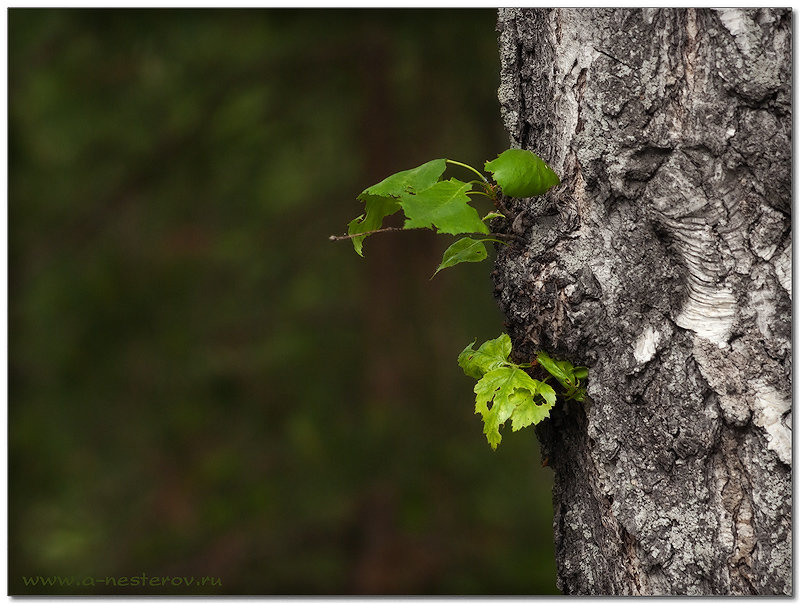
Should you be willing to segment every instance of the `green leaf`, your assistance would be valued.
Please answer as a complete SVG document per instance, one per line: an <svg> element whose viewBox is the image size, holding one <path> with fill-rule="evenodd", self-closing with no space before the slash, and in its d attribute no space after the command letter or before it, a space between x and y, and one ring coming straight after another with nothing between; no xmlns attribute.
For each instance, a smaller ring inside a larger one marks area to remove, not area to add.
<svg viewBox="0 0 800 604"><path fill-rule="evenodd" d="M381 228L383 220L386 216L393 214L401 209L398 201L391 197L385 197L370 195L363 193L358 198L366 202L366 213L351 221L348 226L348 234L352 235L354 234L376 230ZM363 250L362 252L363 241L368 235L358 237L353 237L352 242L355 250L359 255L363 257Z"/></svg>
<svg viewBox="0 0 800 604"><path fill-rule="evenodd" d="M493 174L494 179L500 186L505 194L512 197L530 197L543 194L552 187L558 185L560 180L553 170L539 157L533 152L520 149L509 149L500 154L497 158L485 164L485 169Z"/></svg>
<svg viewBox="0 0 800 604"><path fill-rule="evenodd" d="M557 380L566 387L570 381L571 375L564 371L562 364L554 360L548 355L544 351L540 351L537 355L537 359L540 365Z"/></svg>
<svg viewBox="0 0 800 604"><path fill-rule="evenodd" d="M393 214L402 208L397 199L402 195L414 191L427 189L436 183L443 173L446 167L445 159L437 159L425 163L418 167L393 174L382 181L364 190L357 199L366 203L365 213L349 223L348 228L349 235L381 229L385 217ZM363 257L363 242L367 235L360 237L354 237L352 241L355 251Z"/></svg>
<svg viewBox="0 0 800 604"><path fill-rule="evenodd" d="M505 216L501 213L492 211L482 218L483 222L494 218L505 218Z"/></svg>
<svg viewBox="0 0 800 604"><path fill-rule="evenodd" d="M518 399L519 401L512 414L512 431L517 431L530 425L535 425L549 417L550 410L554 407L555 393L553 390L553 402L550 402L546 399L537 400L536 398L527 394L527 391L518 391L513 394L511 399ZM539 382L540 385L548 386Z"/></svg>
<svg viewBox="0 0 800 604"><path fill-rule="evenodd" d="M572 365L569 361L564 360L562 361L555 361L556 363L566 375L570 376L570 378L574 377L573 374L574 367Z"/></svg>
<svg viewBox="0 0 800 604"><path fill-rule="evenodd" d="M501 441L500 427L514 412L517 406L525 401L527 397L533 399L537 390L539 383L518 367L501 366L488 372L479 380L474 389L476 396L476 413L481 414L484 422L484 431L491 446L494 450ZM487 403L492 402L491 409Z"/></svg>
<svg viewBox="0 0 800 604"><path fill-rule="evenodd" d="M451 267L464 262L479 262L487 258L488 254L484 242L494 240L488 239L477 240L467 237L458 240L446 249L443 255L442 261L432 276L434 276L443 269Z"/></svg>
<svg viewBox="0 0 800 604"><path fill-rule="evenodd" d="M435 185L446 168L446 159L436 159L414 168L396 173L388 177L379 183L373 185L362 192L358 199L363 201L363 196L378 196L399 198L402 194L412 191L420 191Z"/></svg>
<svg viewBox="0 0 800 604"><path fill-rule="evenodd" d="M465 193L472 189L472 184L463 182L456 179L441 181L426 189L404 192L399 199L407 219L403 228L427 228L436 227L438 232L456 235L462 233L489 233L488 228L480 218L477 212L469 203L470 199Z"/></svg>
<svg viewBox="0 0 800 604"><path fill-rule="evenodd" d="M502 440L500 430L504 422L511 418L513 431L538 423L547 418L557 399L556 391L547 383L532 378L522 369L530 365L516 365L508 360L512 349L510 337L504 333L495 339L486 341L475 351L473 342L466 347L458 357L458 362L466 374L479 380L474 387L476 397L475 412L481 415L484 423L484 433L493 450ZM572 365L567 361L554 361L543 351L539 357L541 364L553 367L563 377L574 375ZM585 393L581 388L573 388L567 392L573 400L581 400Z"/></svg>
<svg viewBox="0 0 800 604"><path fill-rule="evenodd" d="M504 333L497 338L484 342L477 351L473 349L474 341L466 347L458 357L458 364L467 376L480 379L488 372L507 364L512 347L510 337Z"/></svg>
<svg viewBox="0 0 800 604"><path fill-rule="evenodd" d="M556 401L556 392L550 385L543 382L539 382L537 389L537 394L543 398L548 405L554 406Z"/></svg>
<svg viewBox="0 0 800 604"><path fill-rule="evenodd" d="M576 379L585 379L588 375L588 368L584 367L575 367L574 370L573 375L574 375Z"/></svg>

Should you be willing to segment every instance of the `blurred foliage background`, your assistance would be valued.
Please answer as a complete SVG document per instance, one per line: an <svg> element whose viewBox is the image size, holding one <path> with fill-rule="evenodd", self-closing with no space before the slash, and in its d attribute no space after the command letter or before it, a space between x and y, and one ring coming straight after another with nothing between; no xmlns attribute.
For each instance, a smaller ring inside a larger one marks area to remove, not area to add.
<svg viewBox="0 0 800 604"><path fill-rule="evenodd" d="M330 242L360 210L356 194L389 174L445 155L478 166L507 147L496 99L499 72L494 10L115 10L9 9L9 540L10 593L435 594L556 594L551 532L550 471L541 467L534 432L507 433L499 450L492 454L473 409L472 381L461 373L455 358L468 341L498 336L503 319L493 301L489 264L458 266L428 281L450 239L425 232L377 235L365 241L365 260L356 256L349 242ZM223 585L194 588L25 587L22 575L131 576L217 576Z"/></svg>

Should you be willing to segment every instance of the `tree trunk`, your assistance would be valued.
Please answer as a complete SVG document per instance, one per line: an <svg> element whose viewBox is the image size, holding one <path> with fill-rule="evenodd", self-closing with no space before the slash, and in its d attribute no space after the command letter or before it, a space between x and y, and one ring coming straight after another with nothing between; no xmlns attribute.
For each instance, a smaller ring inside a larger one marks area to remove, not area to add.
<svg viewBox="0 0 800 604"><path fill-rule="evenodd" d="M562 178L562 185L540 199L509 200L523 244L500 249L493 278L518 360L529 360L539 347L590 368L586 403L559 404L536 432L554 473L555 539L559 589L569 594L790 594L791 588L791 16L790 10L693 9L513 9L500 11L501 86L499 92L504 120L514 145L542 154Z"/></svg>

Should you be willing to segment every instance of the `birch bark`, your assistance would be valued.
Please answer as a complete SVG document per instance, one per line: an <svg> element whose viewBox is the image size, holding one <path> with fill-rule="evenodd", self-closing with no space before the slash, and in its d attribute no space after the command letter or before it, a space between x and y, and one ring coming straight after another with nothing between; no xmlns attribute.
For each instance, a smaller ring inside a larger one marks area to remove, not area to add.
<svg viewBox="0 0 800 604"><path fill-rule="evenodd" d="M513 227L525 244L501 248L493 277L519 360L529 360L539 347L590 367L589 402L560 405L537 430L543 452L554 471L555 540L559 588L567 594L790 594L791 587L791 11L764 9L507 9L499 12L502 115L514 146L535 150L562 176L562 185L543 198L507 200L517 215Z"/></svg>

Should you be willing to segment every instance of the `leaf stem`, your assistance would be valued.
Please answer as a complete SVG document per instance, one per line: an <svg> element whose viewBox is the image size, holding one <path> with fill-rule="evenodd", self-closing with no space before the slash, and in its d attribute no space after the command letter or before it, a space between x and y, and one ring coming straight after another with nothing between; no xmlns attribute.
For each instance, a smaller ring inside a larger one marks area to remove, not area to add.
<svg viewBox="0 0 800 604"><path fill-rule="evenodd" d="M451 164L460 166L470 170L479 176L483 182L488 183L486 177L477 170L471 166L467 164L453 160L445 159L446 162Z"/></svg>
<svg viewBox="0 0 800 604"><path fill-rule="evenodd" d="M328 240L336 241L352 239L361 236L365 236L379 233L415 230L429 230L428 227L414 227L409 229L402 227L385 227L380 229L345 235L330 235ZM511 240L516 239L516 235L512 234L498 233L459 233L458 236L479 236L484 238L491 237L499 239Z"/></svg>

